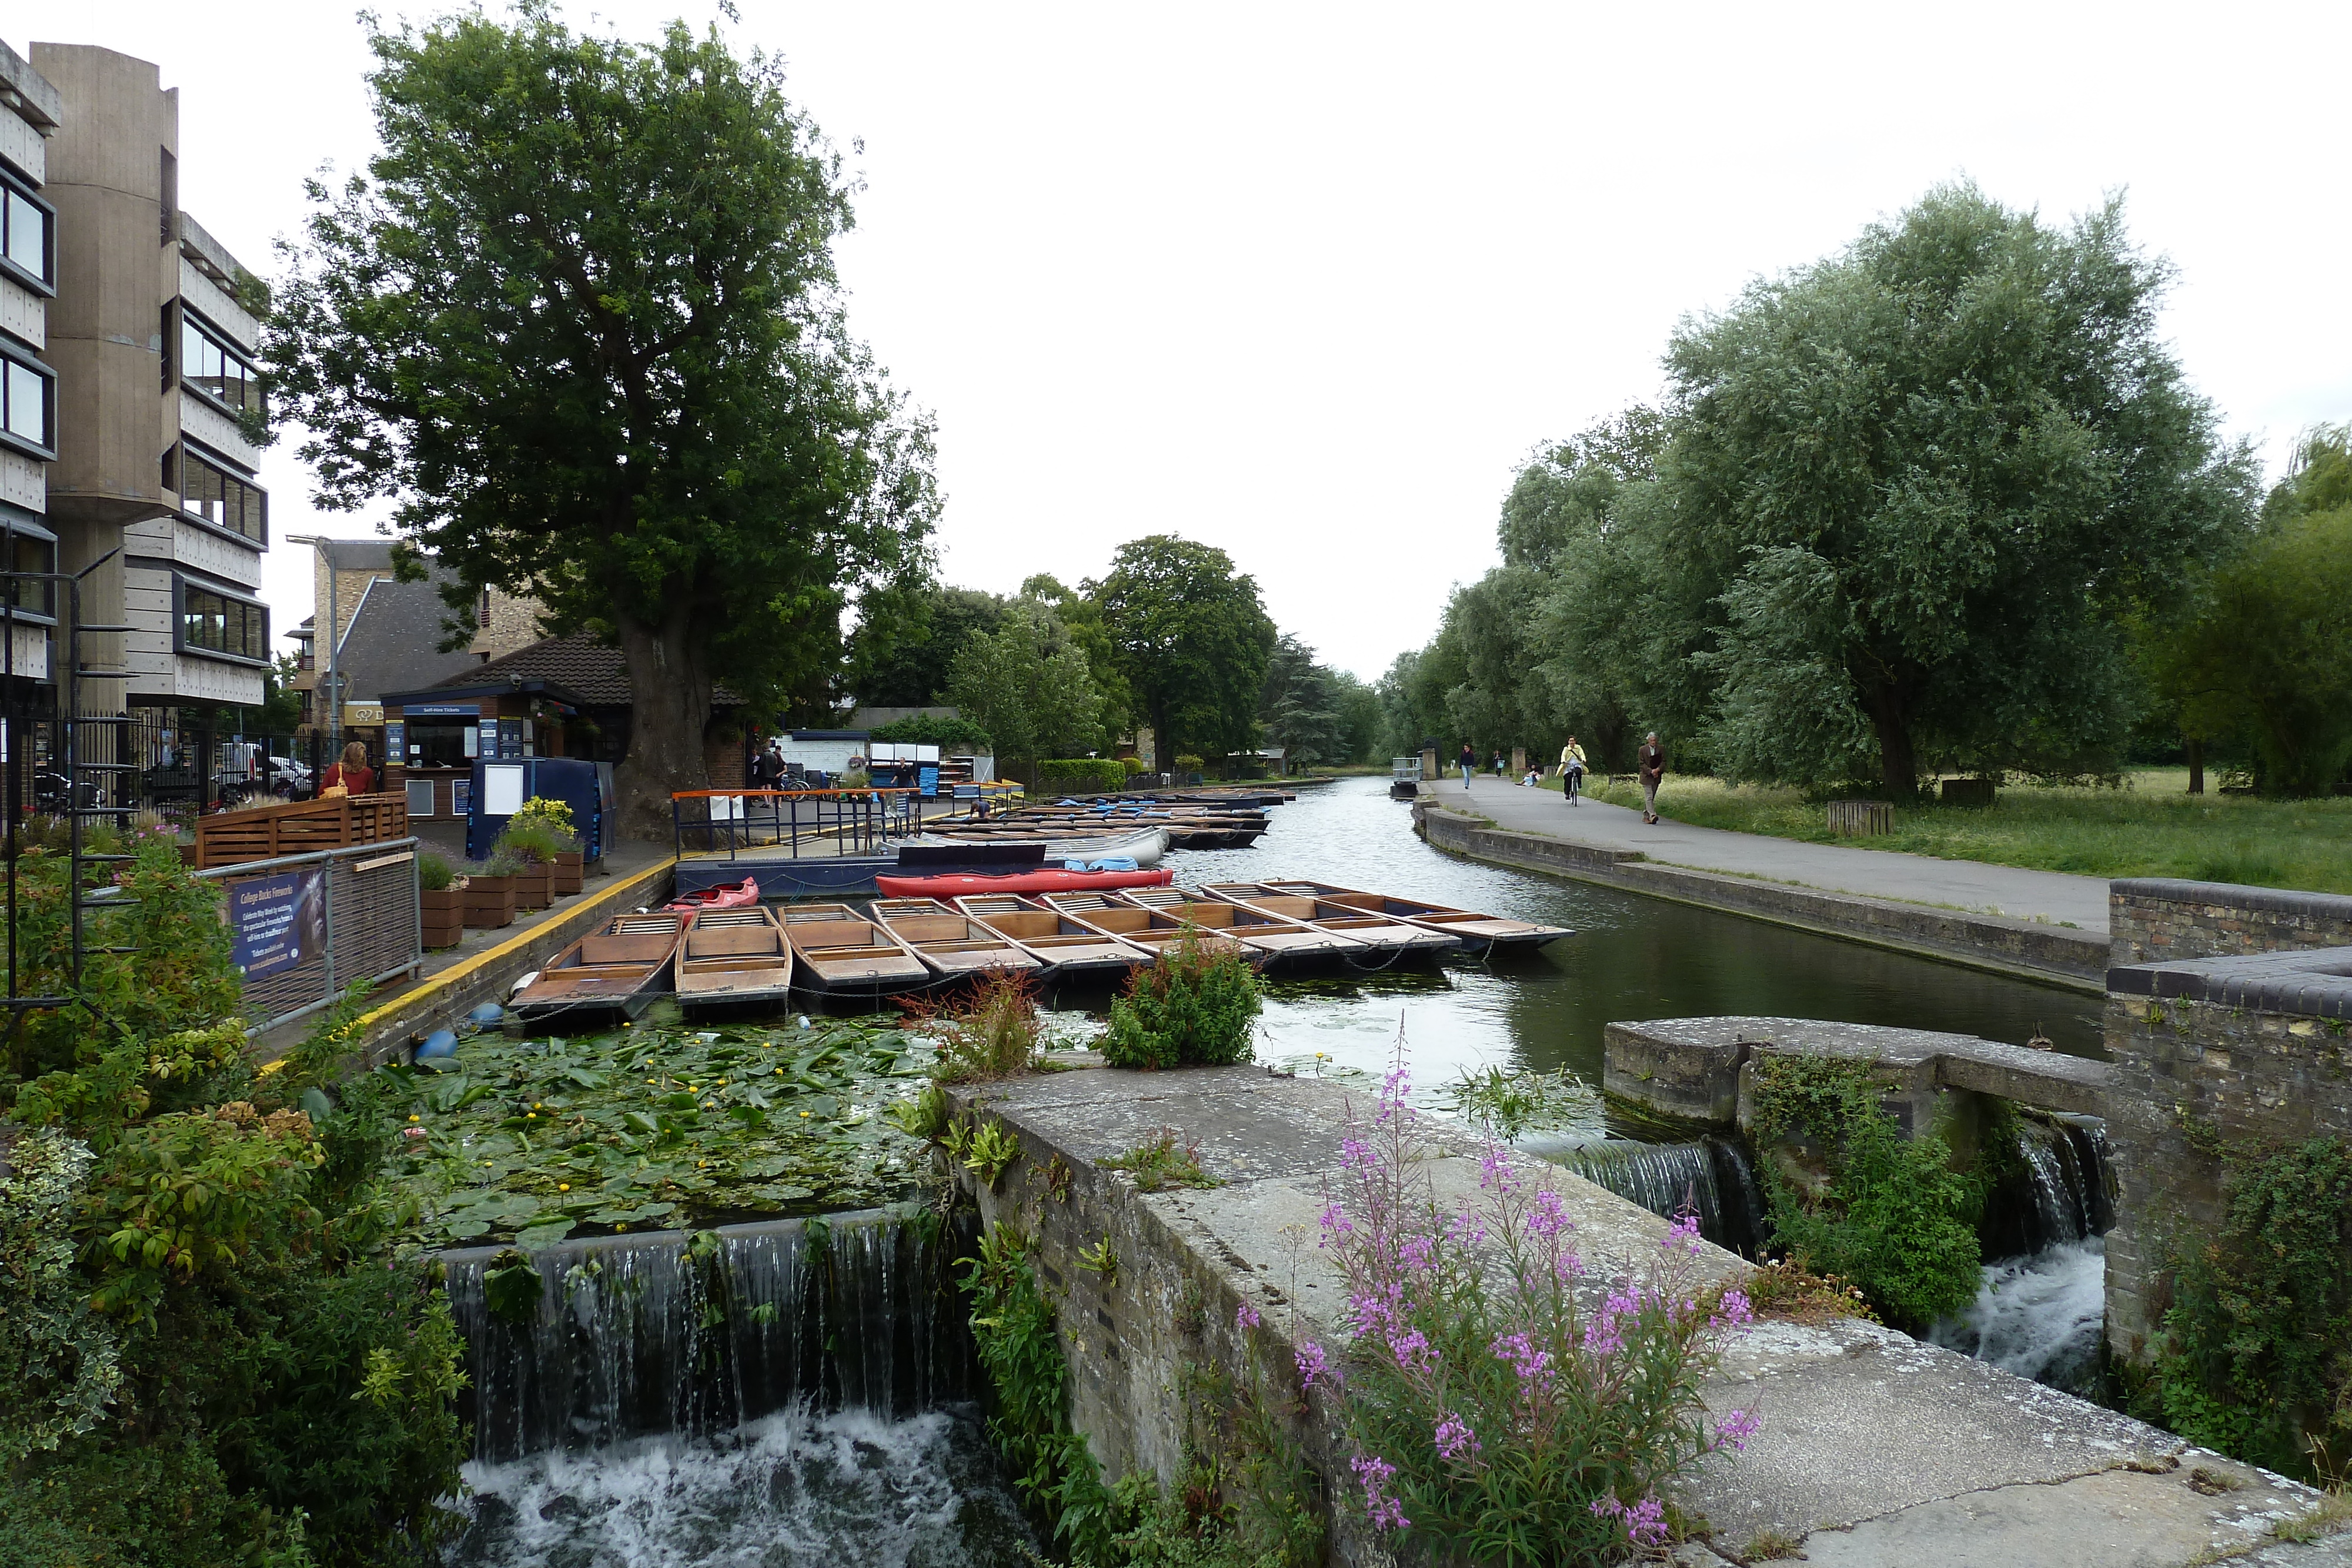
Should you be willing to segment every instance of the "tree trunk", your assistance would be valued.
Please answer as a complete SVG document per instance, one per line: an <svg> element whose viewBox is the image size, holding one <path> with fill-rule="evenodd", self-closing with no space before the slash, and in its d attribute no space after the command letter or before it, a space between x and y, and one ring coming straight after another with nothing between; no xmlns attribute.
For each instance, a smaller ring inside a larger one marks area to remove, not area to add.
<svg viewBox="0 0 2352 1568"><path fill-rule="evenodd" d="M1917 794L1917 767L1912 739L1909 735L1901 694L1889 686L1866 687L1862 695L1880 744L1882 785L1892 800L1908 801Z"/></svg>
<svg viewBox="0 0 2352 1568"><path fill-rule="evenodd" d="M2204 792L2204 762L2201 738L2185 737L2185 744L2189 771L2188 794L2201 796Z"/></svg>
<svg viewBox="0 0 2352 1568"><path fill-rule="evenodd" d="M682 609L672 612L658 627L622 614L616 621L630 682L632 703L630 742L625 759L616 773L620 832L629 838L667 842L674 839L671 792L709 788L705 740L712 706L712 683L701 653L689 634L693 615Z"/></svg>
<svg viewBox="0 0 2352 1568"><path fill-rule="evenodd" d="M1152 704L1150 707L1153 735L1153 771L1162 775L1172 775L1174 768L1174 742L1169 721L1170 709L1166 704Z"/></svg>

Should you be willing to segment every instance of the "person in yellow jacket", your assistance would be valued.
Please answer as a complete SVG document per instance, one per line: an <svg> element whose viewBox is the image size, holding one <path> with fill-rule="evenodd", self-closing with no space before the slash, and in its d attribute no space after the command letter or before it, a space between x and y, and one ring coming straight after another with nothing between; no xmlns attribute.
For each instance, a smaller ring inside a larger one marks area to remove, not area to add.
<svg viewBox="0 0 2352 1568"><path fill-rule="evenodd" d="M1580 781L1587 767L1587 758L1584 750L1571 734L1560 753L1559 765L1565 798L1573 806L1580 805Z"/></svg>

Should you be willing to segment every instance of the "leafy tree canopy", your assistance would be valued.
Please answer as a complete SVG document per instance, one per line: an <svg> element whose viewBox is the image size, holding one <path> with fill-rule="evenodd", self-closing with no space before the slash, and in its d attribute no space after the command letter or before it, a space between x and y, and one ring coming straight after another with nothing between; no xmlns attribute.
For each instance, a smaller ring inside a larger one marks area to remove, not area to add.
<svg viewBox="0 0 2352 1568"><path fill-rule="evenodd" d="M919 706L943 702L951 664L973 637L994 632L1006 616L1007 601L986 591L927 583L900 584L870 597L862 604L858 627L849 641L848 690L859 706Z"/></svg>
<svg viewBox="0 0 2352 1568"><path fill-rule="evenodd" d="M1106 579L1081 586L1098 604L1118 665L1153 728L1156 760L1163 766L1190 748L1209 757L1255 748L1257 710L1276 635L1252 577L1237 573L1225 551L1171 536L1155 534L1119 546Z"/></svg>
<svg viewBox="0 0 2352 1568"><path fill-rule="evenodd" d="M972 635L954 658L947 691L962 717L983 727L994 737L999 758L1023 761L1082 756L1102 747L1101 701L1094 688L1087 657L1050 612L1032 601L1016 601L995 632Z"/></svg>
<svg viewBox="0 0 2352 1568"><path fill-rule="evenodd" d="M552 630L600 629L624 649L636 695L623 811L634 831L667 831L667 791L704 782L703 743L715 681L776 707L826 685L836 664L841 608L857 588L901 578L920 556L936 514L929 424L911 416L845 321L829 246L853 217L838 160L783 94L781 63L672 25L652 46L571 33L541 0L523 0L504 22L473 12L373 36L370 87L383 152L336 191L314 184L305 238L290 249L268 355L289 414L316 434L303 448L331 508L393 496L400 535L466 580L536 594Z"/></svg>

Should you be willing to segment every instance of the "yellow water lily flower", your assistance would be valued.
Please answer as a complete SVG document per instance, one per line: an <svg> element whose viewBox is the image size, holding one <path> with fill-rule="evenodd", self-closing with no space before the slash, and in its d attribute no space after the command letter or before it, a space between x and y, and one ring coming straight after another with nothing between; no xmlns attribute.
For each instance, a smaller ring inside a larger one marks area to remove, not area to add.
<svg viewBox="0 0 2352 1568"><path fill-rule="evenodd" d="M559 1192L569 1192L571 1189L569 1184L559 1184Z"/></svg>

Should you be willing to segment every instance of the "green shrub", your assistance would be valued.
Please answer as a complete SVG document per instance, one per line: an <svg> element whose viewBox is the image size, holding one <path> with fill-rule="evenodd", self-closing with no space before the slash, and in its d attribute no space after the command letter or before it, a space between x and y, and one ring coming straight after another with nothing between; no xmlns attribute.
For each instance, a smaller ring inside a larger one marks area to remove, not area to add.
<svg viewBox="0 0 2352 1568"><path fill-rule="evenodd" d="M2165 1424L2194 1441L2283 1473L2340 1486L2352 1473L2352 1146L2324 1136L2285 1148L2230 1147L2221 1151L2228 1210L2219 1230L2177 1255L2173 1299L2153 1348L2153 1381Z"/></svg>
<svg viewBox="0 0 2352 1568"><path fill-rule="evenodd" d="M1034 985L1028 975L1006 970L989 970L961 998L941 1001L907 1000L900 1003L909 1017L909 1029L933 1036L938 1052L931 1073L937 1082L959 1083L1002 1079L1032 1071L1042 1052L1043 1018L1034 1002Z"/></svg>
<svg viewBox="0 0 2352 1568"><path fill-rule="evenodd" d="M1129 756L1119 759L1125 773L1129 779L1152 771L1151 768L1139 757Z"/></svg>
<svg viewBox="0 0 2352 1568"><path fill-rule="evenodd" d="M1035 764L1035 784L1040 792L1077 793L1116 793L1124 788L1128 775L1124 764L1116 758L1044 759Z"/></svg>
<svg viewBox="0 0 2352 1568"><path fill-rule="evenodd" d="M948 754L992 755L993 743L987 729L962 718L916 714L873 729L869 738L885 742L936 745Z"/></svg>
<svg viewBox="0 0 2352 1568"><path fill-rule="evenodd" d="M1985 1195L1981 1178L1952 1170L1950 1147L1938 1131L1924 1129L1906 1140L1899 1124L1882 1109L1867 1067L1853 1061L1770 1055L1755 1062L1754 1134L1761 1154L1757 1163L1776 1244L1808 1268L1850 1281L1895 1326L1919 1329L1969 1304L1979 1290L1981 1258L1976 1227ZM1766 1147L1772 1140L1799 1138L1817 1150L1822 1169L1817 1174L1801 1166L1788 1147Z"/></svg>
<svg viewBox="0 0 2352 1568"><path fill-rule="evenodd" d="M502 854L521 864L551 864L568 846L565 834L545 816L518 816L511 817L493 844L493 857Z"/></svg>
<svg viewBox="0 0 2352 1568"><path fill-rule="evenodd" d="M428 852L420 852L415 858L420 889L424 891L446 891L453 885L455 873L447 860L441 855Z"/></svg>
<svg viewBox="0 0 2352 1568"><path fill-rule="evenodd" d="M1250 1060L1252 1026L1262 1006L1256 974L1235 949L1224 943L1204 944L1189 929L1180 942L1162 947L1152 964L1133 972L1125 993L1113 1002L1104 1051L1111 1066L1156 1069L1183 1065L1223 1065Z"/></svg>

